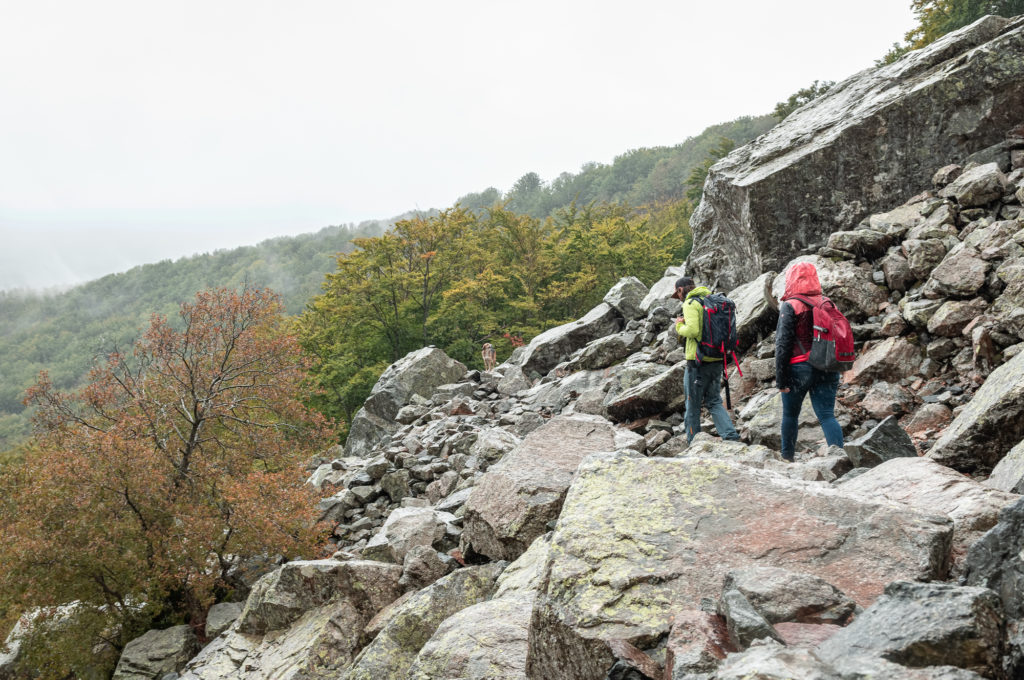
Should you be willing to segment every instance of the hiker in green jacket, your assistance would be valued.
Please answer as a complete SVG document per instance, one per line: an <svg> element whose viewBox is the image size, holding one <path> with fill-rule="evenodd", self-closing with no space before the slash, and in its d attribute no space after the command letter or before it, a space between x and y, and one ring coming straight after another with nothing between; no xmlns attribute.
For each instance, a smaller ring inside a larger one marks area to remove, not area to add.
<svg viewBox="0 0 1024 680"><path fill-rule="evenodd" d="M697 346L701 337L703 316L703 307L699 299L712 293L706 286L696 287L691 277L683 277L677 280L674 297L682 301L683 316L676 318L675 330L680 337L685 339L686 368L684 378L684 388L686 392L686 402L684 422L688 444L701 431L700 418L702 405L708 409L719 436L725 440L739 440L739 436L722 402L721 387L723 368L722 360L708 357L697 363Z"/></svg>

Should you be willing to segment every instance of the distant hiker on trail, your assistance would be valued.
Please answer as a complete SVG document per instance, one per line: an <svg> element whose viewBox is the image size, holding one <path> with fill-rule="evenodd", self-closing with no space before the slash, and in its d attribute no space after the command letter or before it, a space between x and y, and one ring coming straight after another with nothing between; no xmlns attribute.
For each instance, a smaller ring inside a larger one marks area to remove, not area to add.
<svg viewBox="0 0 1024 680"><path fill-rule="evenodd" d="M685 356L687 360L684 379L684 388L686 392L686 402L684 422L688 444L701 430L700 420L702 406L708 409L719 436L725 440L738 440L739 436L722 402L721 387L723 372L723 360L705 356L698 364L697 344L702 335L703 309L700 299L712 293L706 286L696 287L692 278L683 277L677 280L674 297L683 302L683 317L676 317L676 333L686 341Z"/></svg>
<svg viewBox="0 0 1024 680"><path fill-rule="evenodd" d="M818 363L817 356L812 357L812 345L817 346L816 336L822 330L815 318L815 311L824 304L832 305L823 294L815 266L808 262L797 262L787 271L785 282L785 291L781 301L776 334L776 383L781 392L783 411L781 426L781 456L791 463L794 459L799 415L805 397L809 392L812 406L829 445L842 447L844 443L842 430L834 415L834 406L840 378L840 370L821 370L811 364ZM842 358L852 361L852 336L850 342L851 355ZM835 359L835 340L830 351Z"/></svg>
<svg viewBox="0 0 1024 680"><path fill-rule="evenodd" d="M482 349L482 355L485 371L490 371L494 369L496 365L496 351L492 344L488 342L485 342Z"/></svg>

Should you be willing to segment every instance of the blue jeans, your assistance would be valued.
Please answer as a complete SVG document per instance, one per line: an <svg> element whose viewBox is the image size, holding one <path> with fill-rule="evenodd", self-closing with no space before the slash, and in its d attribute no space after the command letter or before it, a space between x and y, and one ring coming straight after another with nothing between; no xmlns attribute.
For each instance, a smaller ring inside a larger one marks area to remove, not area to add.
<svg viewBox="0 0 1024 680"><path fill-rule="evenodd" d="M722 362L707 362L700 364L688 361L685 372L684 383L687 396L684 419L688 444L701 430L700 419L702 405L708 409L719 436L725 440L738 440L739 436L721 400L721 386L723 371Z"/></svg>
<svg viewBox="0 0 1024 680"><path fill-rule="evenodd" d="M834 407L839 381L839 373L819 371L806 362L789 365L790 391L781 394L783 409L781 428L781 454L784 459L793 460L798 428L798 418L805 397L809 392L813 409L818 419L828 444L834 446L842 447L844 443L842 430L834 414Z"/></svg>

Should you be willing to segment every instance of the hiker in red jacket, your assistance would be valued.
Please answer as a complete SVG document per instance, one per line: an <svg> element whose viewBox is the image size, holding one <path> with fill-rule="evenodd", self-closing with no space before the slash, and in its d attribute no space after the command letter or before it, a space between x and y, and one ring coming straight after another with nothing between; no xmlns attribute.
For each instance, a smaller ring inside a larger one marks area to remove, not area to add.
<svg viewBox="0 0 1024 680"><path fill-rule="evenodd" d="M792 298L800 295L815 304L820 302L823 294L815 266L808 262L799 262L792 265L787 272L777 327L775 355L776 365L776 383L781 392L783 411L781 427L781 456L789 462L794 460L799 414L805 397L809 392L812 406L829 445L842 447L844 443L842 430L833 413L840 376L839 372L818 370L808 363L813 337L813 308L801 300Z"/></svg>

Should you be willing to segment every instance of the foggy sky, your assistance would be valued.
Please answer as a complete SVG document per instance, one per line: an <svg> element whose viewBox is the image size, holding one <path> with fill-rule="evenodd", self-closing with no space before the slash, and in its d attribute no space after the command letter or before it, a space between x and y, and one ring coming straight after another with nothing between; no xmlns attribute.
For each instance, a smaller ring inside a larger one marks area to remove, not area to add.
<svg viewBox="0 0 1024 680"><path fill-rule="evenodd" d="M281 2L242 0L143 2L136 0L0 0L0 289L64 285L150 262L419 209L447 207L462 195L494 186L506 192L520 175L535 170L545 181L590 161L606 163L631 148L677 144L712 124L770 112L776 103L816 79L841 80L871 65L914 24L908 0L864 0L859 3L745 0L717 3L583 0L438 2L317 0Z"/></svg>

